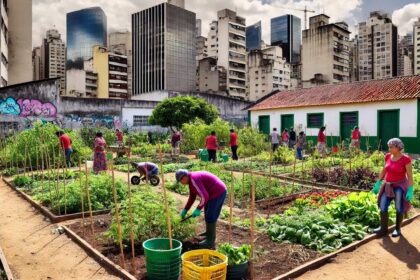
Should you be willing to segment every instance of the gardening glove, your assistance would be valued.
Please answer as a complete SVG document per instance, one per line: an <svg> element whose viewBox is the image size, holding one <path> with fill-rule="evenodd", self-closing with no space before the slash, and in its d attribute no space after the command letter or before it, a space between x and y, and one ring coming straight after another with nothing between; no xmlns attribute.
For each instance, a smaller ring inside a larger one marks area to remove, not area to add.
<svg viewBox="0 0 420 280"><path fill-rule="evenodd" d="M382 180L378 180L375 184L375 185L372 191L374 194L378 194L382 185L383 181Z"/></svg>
<svg viewBox="0 0 420 280"><path fill-rule="evenodd" d="M197 208L197 210L196 208L192 214L192 218L195 218L200 216L201 212L201 210Z"/></svg>
<svg viewBox="0 0 420 280"><path fill-rule="evenodd" d="M180 214L181 218L184 219L187 213L187 210L186 209L182 209L181 213Z"/></svg>
<svg viewBox="0 0 420 280"><path fill-rule="evenodd" d="M409 186L406 193L406 199L409 203L413 198L414 187L413 186Z"/></svg>

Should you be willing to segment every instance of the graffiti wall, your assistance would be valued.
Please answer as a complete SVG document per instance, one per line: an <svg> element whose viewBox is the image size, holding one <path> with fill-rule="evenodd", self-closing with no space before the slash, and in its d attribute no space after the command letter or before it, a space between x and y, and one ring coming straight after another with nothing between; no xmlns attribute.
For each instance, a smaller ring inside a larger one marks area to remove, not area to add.
<svg viewBox="0 0 420 280"><path fill-rule="evenodd" d="M7 115L18 116L26 118L30 117L41 118L54 119L57 115L57 108L50 102L43 102L39 100L35 99L21 99L23 98L17 100L12 97L8 97L4 100L0 99L0 115Z"/></svg>

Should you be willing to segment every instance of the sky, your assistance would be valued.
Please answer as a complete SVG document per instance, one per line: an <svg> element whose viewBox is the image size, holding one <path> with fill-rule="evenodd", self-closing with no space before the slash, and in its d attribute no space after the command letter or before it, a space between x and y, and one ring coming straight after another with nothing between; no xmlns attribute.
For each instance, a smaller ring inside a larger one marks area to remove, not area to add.
<svg viewBox="0 0 420 280"><path fill-rule="evenodd" d="M420 14L420 3L415 0L210 0L185 0L187 9L196 13L198 19L202 19L202 35L207 36L209 23L217 18L217 11L226 8L237 11L238 15L246 18L247 26L262 20L262 37L265 42L270 44L270 19L285 14L293 14L302 18L302 27L304 23L304 13L298 10L305 7L317 13L308 13L308 17L320 13L324 13L330 16L330 22L346 21L353 36L357 28L357 23L367 20L370 11L379 10L387 12L391 15L393 22L397 25L400 35L404 35L412 30L413 23ZM163 0L46 0L33 0L33 46L39 46L46 30L53 28L58 29L64 39L66 30L66 13L80 9L95 6L101 6L107 15L109 32L131 29L131 14L163 2Z"/></svg>

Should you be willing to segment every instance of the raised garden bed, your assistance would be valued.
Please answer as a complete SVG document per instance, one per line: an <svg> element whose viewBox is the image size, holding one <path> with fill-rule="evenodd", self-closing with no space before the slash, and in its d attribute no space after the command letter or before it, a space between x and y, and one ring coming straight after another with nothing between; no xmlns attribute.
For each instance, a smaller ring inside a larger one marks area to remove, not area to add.
<svg viewBox="0 0 420 280"><path fill-rule="evenodd" d="M4 253L0 246L0 280L14 280L13 275L8 264Z"/></svg>

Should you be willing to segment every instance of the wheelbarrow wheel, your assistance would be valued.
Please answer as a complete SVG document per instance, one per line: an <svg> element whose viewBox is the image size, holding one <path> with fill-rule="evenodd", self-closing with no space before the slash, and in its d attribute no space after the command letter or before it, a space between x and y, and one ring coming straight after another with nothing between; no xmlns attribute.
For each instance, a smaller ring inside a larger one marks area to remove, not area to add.
<svg viewBox="0 0 420 280"><path fill-rule="evenodd" d="M160 178L158 176L154 175L150 177L149 180L151 185L154 186L158 186L160 182Z"/></svg>
<svg viewBox="0 0 420 280"><path fill-rule="evenodd" d="M139 185L141 180L139 176L133 176L131 179L131 184L134 185Z"/></svg>

